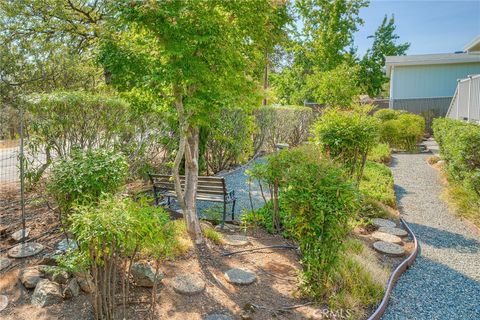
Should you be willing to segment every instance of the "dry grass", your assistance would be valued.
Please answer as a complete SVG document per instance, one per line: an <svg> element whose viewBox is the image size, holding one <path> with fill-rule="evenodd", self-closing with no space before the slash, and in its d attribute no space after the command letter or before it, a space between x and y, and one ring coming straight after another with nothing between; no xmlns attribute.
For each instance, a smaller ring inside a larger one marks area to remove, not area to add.
<svg viewBox="0 0 480 320"><path fill-rule="evenodd" d="M480 199L471 191L467 190L464 186L457 182L453 181L452 182L450 178L442 195L442 199L448 204L451 210L455 212L455 214L470 221L474 224L480 229Z"/></svg>
<svg viewBox="0 0 480 320"><path fill-rule="evenodd" d="M186 229L185 223L183 219L175 220L169 222L174 225L174 229L176 233L175 238L175 244L173 249L173 253L174 257L182 256L186 254L191 251L194 246L193 242L190 237Z"/></svg>

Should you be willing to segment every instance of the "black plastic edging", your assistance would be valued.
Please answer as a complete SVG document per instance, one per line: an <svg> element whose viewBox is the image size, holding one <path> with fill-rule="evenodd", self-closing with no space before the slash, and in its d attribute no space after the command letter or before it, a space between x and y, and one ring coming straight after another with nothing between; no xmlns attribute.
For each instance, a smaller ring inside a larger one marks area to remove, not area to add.
<svg viewBox="0 0 480 320"><path fill-rule="evenodd" d="M388 281L386 290L383 298L380 304L372 315L367 320L377 320L381 318L385 312L392 292L397 282L400 277L414 262L417 256L419 247L417 240L415 236L407 224L404 219L400 219L401 222L407 230L407 231L413 239L414 243L414 247L413 251L408 258L405 259L393 272L390 277Z"/></svg>

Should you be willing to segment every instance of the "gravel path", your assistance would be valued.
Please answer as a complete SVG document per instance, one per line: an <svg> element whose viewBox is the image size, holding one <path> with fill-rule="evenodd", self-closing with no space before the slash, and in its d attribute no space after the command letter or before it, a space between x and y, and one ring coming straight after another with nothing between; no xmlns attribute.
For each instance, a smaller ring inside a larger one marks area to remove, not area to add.
<svg viewBox="0 0 480 320"><path fill-rule="evenodd" d="M438 179L438 172L426 163L429 154L396 154L393 159L392 168L394 176L397 200L402 215L418 238L420 246L420 253L415 263L400 279L394 290L388 307L383 319L387 320L394 319L448 319L471 320L480 319L480 236L469 226L453 215L449 210L447 206L439 197L443 188ZM434 147L434 142L430 141L427 143Z"/></svg>

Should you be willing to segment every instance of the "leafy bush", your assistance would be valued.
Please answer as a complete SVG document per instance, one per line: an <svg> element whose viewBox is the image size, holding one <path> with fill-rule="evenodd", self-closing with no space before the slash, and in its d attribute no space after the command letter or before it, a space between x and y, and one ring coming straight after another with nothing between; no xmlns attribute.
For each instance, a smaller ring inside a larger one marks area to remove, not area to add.
<svg viewBox="0 0 480 320"><path fill-rule="evenodd" d="M62 211L66 212L71 208L74 203L81 204L85 204L89 202L96 202L103 194L114 193L124 184L128 171L128 165L124 156L110 151L102 150L92 150L88 151L77 151L72 153L70 158L62 160L54 165L50 179L47 186L49 194L54 197Z"/></svg>
<svg viewBox="0 0 480 320"><path fill-rule="evenodd" d="M286 175L286 187L281 191L282 207L285 212L285 227L288 233L298 242L303 256L301 261L303 265L302 280L302 292L316 299L323 299L329 295L329 284L334 281L335 273L339 264L344 242L350 230L349 222L355 215L358 202L356 188L349 182L344 179L342 170L335 167L330 163L324 160L313 163L300 164L290 167Z"/></svg>
<svg viewBox="0 0 480 320"><path fill-rule="evenodd" d="M370 151L367 157L368 160L376 162L385 164L389 164L390 163L392 158L391 154L391 150L388 145L389 144L382 143L378 143L380 144L375 145Z"/></svg>
<svg viewBox="0 0 480 320"><path fill-rule="evenodd" d="M108 149L123 153L129 162L129 170L134 174L143 174L147 167L157 163L159 157L165 155L165 151L171 149L171 144L176 140L171 137L171 126L150 105L151 101L147 97L132 93L123 95L124 99L108 94L96 94L79 91L74 92L57 92L32 96L28 105L27 121L28 129L27 151L33 155L45 154L45 159L39 163L37 161L29 163L29 174L30 182L34 183L40 179L46 169L52 164L54 159L67 159L74 150Z"/></svg>
<svg viewBox="0 0 480 320"><path fill-rule="evenodd" d="M315 139L330 158L343 164L348 170L351 177L355 177L358 183L361 179L367 155L373 146L377 143L378 125L376 119L359 110L349 111L343 111L336 109L328 109L313 126L313 132Z"/></svg>
<svg viewBox="0 0 480 320"><path fill-rule="evenodd" d="M96 319L114 319L115 305L121 301L116 301L116 293L121 289L116 278L117 274L121 274L122 286L124 295L122 301L125 309L125 304L129 296L129 288L128 283L130 275L131 266L140 253L155 259L156 263L156 271L158 275L160 261L172 255L175 239L175 233L170 224L168 214L161 208L148 205L149 199L140 199L139 203L127 198L123 199L108 196L99 200L98 204L77 206L70 217L70 231L78 244L79 250L69 252L71 259L76 260L78 271L82 270L92 276L95 286L93 302ZM154 304L156 295L152 293L152 304ZM155 284L152 292L156 290Z"/></svg>
<svg viewBox="0 0 480 320"><path fill-rule="evenodd" d="M425 119L421 116L413 114L392 110L383 109L376 112L374 116L381 120L380 129L380 140L385 143L388 143L391 148L395 148L400 150L413 151L418 151L417 145L421 140L425 132Z"/></svg>
<svg viewBox="0 0 480 320"><path fill-rule="evenodd" d="M450 177L456 181L461 182L466 189L473 193L472 196L480 200L480 126L457 120L445 119L435 119L433 126L435 139L439 144L442 157L446 163L445 167Z"/></svg>
<svg viewBox="0 0 480 320"><path fill-rule="evenodd" d="M392 173L389 167L379 163L367 161L365 167L364 173L360 187L360 191L369 197L392 207L396 207L396 202L394 190L394 182Z"/></svg>
<svg viewBox="0 0 480 320"><path fill-rule="evenodd" d="M252 136L254 128L254 121L253 117L241 109L234 110L223 110L220 119L209 127L209 134L207 138L207 146L205 154L205 159L209 172L215 173L227 169L233 165L247 160L252 155L253 151Z"/></svg>
<svg viewBox="0 0 480 320"><path fill-rule="evenodd" d="M312 109L307 107L295 106L263 106L255 110L256 131L254 137L254 147L255 153L259 152L263 147L271 151L275 150L278 143L287 143L292 147L296 146L308 139L309 133L309 128L314 118Z"/></svg>

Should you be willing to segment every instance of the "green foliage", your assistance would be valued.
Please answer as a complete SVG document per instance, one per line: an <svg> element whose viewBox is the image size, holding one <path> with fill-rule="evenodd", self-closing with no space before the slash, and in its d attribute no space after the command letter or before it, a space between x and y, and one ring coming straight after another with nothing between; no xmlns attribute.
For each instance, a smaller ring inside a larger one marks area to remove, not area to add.
<svg viewBox="0 0 480 320"><path fill-rule="evenodd" d="M364 56L360 62L361 74L360 78L364 89L368 94L369 96L374 97L380 94L383 86L388 80L385 75L384 71L385 63L385 56L397 56L404 55L410 46L409 42L398 44L396 43L399 37L395 32L396 27L393 14L389 19L386 14L381 24L372 36L368 36L373 39L372 48L368 49Z"/></svg>
<svg viewBox="0 0 480 320"><path fill-rule="evenodd" d="M244 162L249 159L253 152L252 136L254 128L254 118L244 110L240 109L223 110L221 117L210 127L207 139L207 144L205 158L209 172L215 173L229 168L233 165Z"/></svg>
<svg viewBox="0 0 480 320"><path fill-rule="evenodd" d="M384 109L377 112L374 116L381 120L380 129L380 140L385 143L387 143L392 148L408 151L417 151L418 149L417 145L423 137L425 132L425 120L422 116L398 111Z"/></svg>
<svg viewBox="0 0 480 320"><path fill-rule="evenodd" d="M389 212L384 208L375 200L374 199L367 196L363 200L361 204L361 207L359 211L359 218L363 219L384 218L390 218Z"/></svg>
<svg viewBox="0 0 480 320"><path fill-rule="evenodd" d="M392 157L391 154L391 150L387 143L380 143L376 145L370 150L370 151L366 159L375 162L382 163L388 165L391 161Z"/></svg>
<svg viewBox="0 0 480 320"><path fill-rule="evenodd" d="M202 232L205 237L211 241L216 244L220 244L223 242L223 238L221 233L218 232L214 229L210 227L204 226L202 226Z"/></svg>
<svg viewBox="0 0 480 320"><path fill-rule="evenodd" d="M341 107L348 108L361 92L358 83L359 79L358 75L359 71L358 67L354 65L350 65L346 63L342 63L333 69L326 71L315 70L312 74L307 76L306 80L306 84L304 89L309 100L321 104L332 107Z"/></svg>
<svg viewBox="0 0 480 320"><path fill-rule="evenodd" d="M80 151L72 152L71 157L67 159L61 160L53 167L51 176L48 185L48 191L55 199L62 211L66 212L71 208L73 204L86 204L91 202L96 203L103 194L112 194L119 190L124 184L127 176L128 165L125 158L121 155L113 152L99 149L101 150Z"/></svg>
<svg viewBox="0 0 480 320"><path fill-rule="evenodd" d="M263 148L265 148L270 151L276 150L276 144L281 143L286 143L293 147L298 145L307 140L309 133L309 128L314 119L312 108L297 106L262 106L254 110L256 126L256 131L254 137L254 142L255 154Z"/></svg>
<svg viewBox="0 0 480 320"><path fill-rule="evenodd" d="M325 161L318 161L314 163L302 163L290 167L286 174L286 185L281 194L282 199L281 204L286 216L284 220L286 230L299 244L303 256L301 261L304 267L302 274L302 291L309 296L316 299L322 299L329 296L328 284L332 281L340 261L343 249L343 244L350 229L349 222L355 215L357 208L357 192L354 186L343 178L343 172Z"/></svg>
<svg viewBox="0 0 480 320"><path fill-rule="evenodd" d="M351 177L356 177L357 181L360 181L363 173L363 169L367 155L371 148L377 143L378 125L376 119L359 110L349 111L343 111L336 109L329 109L324 113L314 125L312 130L316 140L329 157L343 164L348 170Z"/></svg>
<svg viewBox="0 0 480 320"><path fill-rule="evenodd" d="M360 186L360 191L369 197L392 207L396 207L396 202L394 190L394 182L392 173L389 167L385 166L384 164L368 161L366 161L364 172Z"/></svg>
<svg viewBox="0 0 480 320"><path fill-rule="evenodd" d="M466 190L471 191L473 197L480 201L480 126L473 124L464 122L459 120L445 119L436 119L433 124L434 136L440 147L441 154L446 163L446 169L450 177L456 181L461 182Z"/></svg>
<svg viewBox="0 0 480 320"><path fill-rule="evenodd" d="M120 273L123 285L123 292L126 296L123 303L128 299L128 288L125 294L125 281L129 281L129 274L125 275L127 260L130 266L139 253L155 259L157 271L161 260L172 256L175 240L175 231L169 221L169 216L162 208L150 206L151 199L143 198L136 202L128 198L123 199L111 196L105 196L96 204L76 206L70 218L70 231L80 248L76 251L70 251L69 255L77 262L78 270L88 271L93 277L95 285L93 304L96 319L114 319L116 291L121 288L116 279L118 273Z"/></svg>

